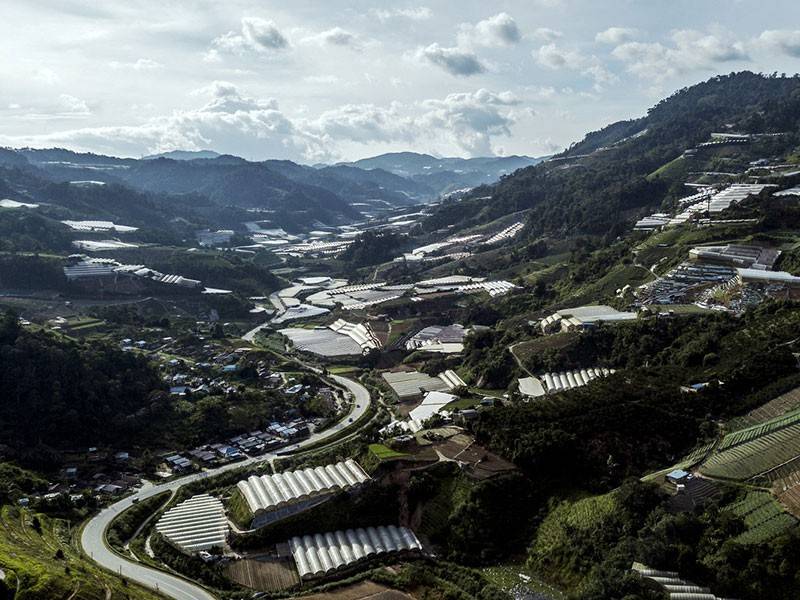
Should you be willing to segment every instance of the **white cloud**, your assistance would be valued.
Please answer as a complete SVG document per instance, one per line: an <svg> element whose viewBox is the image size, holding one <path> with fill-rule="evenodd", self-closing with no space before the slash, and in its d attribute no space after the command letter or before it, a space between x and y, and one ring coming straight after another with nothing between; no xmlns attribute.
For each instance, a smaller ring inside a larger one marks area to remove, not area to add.
<svg viewBox="0 0 800 600"><path fill-rule="evenodd" d="M679 30L673 32L671 36L673 43L671 47L665 46L658 42L627 42L616 47L612 52L613 56L626 64L628 71L642 78L659 82L695 70L714 70L719 63L750 60L743 43L735 40L732 36L721 30L710 33L705 33L694 30Z"/></svg>
<svg viewBox="0 0 800 600"><path fill-rule="evenodd" d="M492 137L511 134L511 127L515 121L514 113L508 109L520 104L520 100L509 91L497 93L483 89L473 93L458 93L450 94L441 100L426 100L422 104L426 111L419 120L423 127L444 132L459 146L470 155L493 155Z"/></svg>
<svg viewBox="0 0 800 600"><path fill-rule="evenodd" d="M333 46L344 47L356 50L362 50L368 43L359 36L351 32L340 27L335 27L324 31L304 37L301 42L307 44L313 44L321 46Z"/></svg>
<svg viewBox="0 0 800 600"><path fill-rule="evenodd" d="M69 94L61 94L59 97L59 107L61 108L62 114L67 114L75 116L87 116L91 114L89 107L85 101Z"/></svg>
<svg viewBox="0 0 800 600"><path fill-rule="evenodd" d="M451 152L456 148L468 155L484 155L499 151L494 142L498 136L509 136L518 110L525 111L518 97L508 91L494 92L483 89L470 93L454 93L439 99L429 99L409 104L393 103L384 106L372 104L346 104L313 117L291 118L282 111L274 98L251 98L230 82L216 81L192 93L205 99L201 107L155 117L137 126L93 127L75 129L44 135L0 136L0 143L40 147L59 146L134 156L171 150L213 148L218 151L257 159L280 158L309 162L339 159L338 145L349 142L367 147L372 143L424 144ZM89 109L78 98L63 97L64 108L77 112Z"/></svg>
<svg viewBox="0 0 800 600"><path fill-rule="evenodd" d="M282 50L288 47L289 43L287 39L272 21L256 17L242 17L241 22L241 27L239 31L230 31L212 40L210 49L206 56L207 60L219 60L221 53L231 53L239 55L250 53L265 53Z"/></svg>
<svg viewBox="0 0 800 600"><path fill-rule="evenodd" d="M369 12L376 17L379 21L384 22L397 18L403 18L418 21L429 20L433 14L430 8L422 6L409 8L399 9L373 9Z"/></svg>
<svg viewBox="0 0 800 600"><path fill-rule="evenodd" d="M451 74L457 76L469 76L481 73L486 71L486 67L473 52L456 47L448 48L440 46L437 42L425 47L419 48L416 53L416 57L442 68Z"/></svg>
<svg viewBox="0 0 800 600"><path fill-rule="evenodd" d="M541 65L553 70L566 70L577 71L593 80L596 91L601 91L603 86L616 81L617 77L607 69L600 59L593 55L586 55L575 49L562 48L553 43L541 46L538 50L533 52L534 59Z"/></svg>
<svg viewBox="0 0 800 600"><path fill-rule="evenodd" d="M776 50L791 57L800 58L800 30L764 30L756 40L756 44L771 50Z"/></svg>
<svg viewBox="0 0 800 600"><path fill-rule="evenodd" d="M137 71L150 71L159 69L164 66L160 63L151 59L141 58L133 62L128 62L112 61L108 64L112 68L121 70L130 69Z"/></svg>
<svg viewBox="0 0 800 600"><path fill-rule="evenodd" d="M461 24L459 35L459 45L468 47L473 45L490 47L501 46L508 46L518 43L522 37L518 26L512 15L502 12L473 24Z"/></svg>
<svg viewBox="0 0 800 600"><path fill-rule="evenodd" d="M551 43L542 46L533 54L535 59L540 65L553 69L562 69L560 68L575 69L580 68L585 62L585 57L577 51L559 48L555 43Z"/></svg>
<svg viewBox="0 0 800 600"><path fill-rule="evenodd" d="M333 75L310 75L303 78L303 82L314 84L336 84L340 82L340 80L337 76Z"/></svg>
<svg viewBox="0 0 800 600"><path fill-rule="evenodd" d="M541 27L534 30L532 37L537 41L544 43L548 43L553 42L563 37L563 33L560 31L545 27Z"/></svg>
<svg viewBox="0 0 800 600"><path fill-rule="evenodd" d="M620 44L631 40L637 36L639 32L636 28L615 27L611 27L596 34L595 39L597 42L616 46Z"/></svg>
<svg viewBox="0 0 800 600"><path fill-rule="evenodd" d="M53 85L61 81L61 77L52 69L45 67L34 69L32 77L35 81L49 85Z"/></svg>

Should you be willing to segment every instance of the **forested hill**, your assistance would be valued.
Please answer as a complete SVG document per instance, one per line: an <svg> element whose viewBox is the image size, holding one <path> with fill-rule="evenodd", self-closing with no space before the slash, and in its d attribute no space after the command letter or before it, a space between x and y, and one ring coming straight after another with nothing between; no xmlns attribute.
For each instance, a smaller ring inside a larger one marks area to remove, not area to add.
<svg viewBox="0 0 800 600"><path fill-rule="evenodd" d="M529 210L529 232L534 235L602 234L618 232L634 217L686 194L685 181L686 169L664 169L666 165L682 156L684 151L709 140L711 133L787 133L769 140L771 154L789 153L800 144L800 76L780 77L742 72L718 77L677 92L651 108L645 117L616 123L591 133L563 153L545 162L513 173L495 185L476 187L464 201L446 203L425 223L428 231L448 227L458 229L473 226L522 210ZM720 166L701 154L684 165L698 171Z"/></svg>

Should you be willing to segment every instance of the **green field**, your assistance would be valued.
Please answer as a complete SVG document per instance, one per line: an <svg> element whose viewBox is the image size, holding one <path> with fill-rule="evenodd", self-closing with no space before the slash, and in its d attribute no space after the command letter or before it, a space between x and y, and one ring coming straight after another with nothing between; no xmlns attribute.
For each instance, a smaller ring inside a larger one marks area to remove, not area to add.
<svg viewBox="0 0 800 600"><path fill-rule="evenodd" d="M727 509L743 519L747 530L735 538L738 543L748 544L765 542L779 535L791 527L795 526L797 522L795 518L786 513L770 493L763 491L751 491L742 499L728 506Z"/></svg>
<svg viewBox="0 0 800 600"><path fill-rule="evenodd" d="M67 522L10 506L2 506L0 512L0 566L6 574L5 584L12 590L19 588L14 600L68 599L73 600L155 600L158 596L130 583L125 583L118 577L104 571L85 558L76 548L76 531L71 529ZM36 528L34 519L38 520L40 527Z"/></svg>
<svg viewBox="0 0 800 600"><path fill-rule="evenodd" d="M720 444L719 449L721 451L734 446L751 441L784 428L791 427L800 423L800 409L787 414L753 426L732 433L725 436Z"/></svg>
<svg viewBox="0 0 800 600"><path fill-rule="evenodd" d="M747 480L766 473L795 458L800 456L800 424L799 424L724 450L715 452L701 467L702 473L709 476L734 480Z"/></svg>
<svg viewBox="0 0 800 600"><path fill-rule="evenodd" d="M370 444L368 448L370 453L376 457L381 461L387 461L406 457L409 455L398 452L382 444Z"/></svg>
<svg viewBox="0 0 800 600"><path fill-rule="evenodd" d="M568 544L574 530L589 531L601 529L605 520L616 510L617 504L613 492L604 495L587 497L574 502L566 501L562 502L551 511L540 526L531 549L532 554L546 559Z"/></svg>

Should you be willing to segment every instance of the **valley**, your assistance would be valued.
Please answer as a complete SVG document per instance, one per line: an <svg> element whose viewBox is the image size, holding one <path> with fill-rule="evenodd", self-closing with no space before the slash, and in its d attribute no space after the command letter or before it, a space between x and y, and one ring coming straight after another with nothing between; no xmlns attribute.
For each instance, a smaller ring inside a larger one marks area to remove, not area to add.
<svg viewBox="0 0 800 600"><path fill-rule="evenodd" d="M498 599L664 599L683 592L705 598L793 598L800 552L800 373L797 356L800 337L800 79L742 73L714 77L666 98L639 119L613 124L549 158L442 159L407 152L314 167L281 161L254 162L227 155L182 152L131 160L62 150L4 149L0 162L0 395L2 530L0 534L0 590L10 598L33 598L42 585L59 586L59 597L204 599L303 596Z"/></svg>

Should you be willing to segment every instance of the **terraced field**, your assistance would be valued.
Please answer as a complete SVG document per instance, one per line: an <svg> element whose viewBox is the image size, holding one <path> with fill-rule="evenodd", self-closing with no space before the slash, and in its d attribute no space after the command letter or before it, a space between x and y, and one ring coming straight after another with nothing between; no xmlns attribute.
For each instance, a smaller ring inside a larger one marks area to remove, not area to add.
<svg viewBox="0 0 800 600"><path fill-rule="evenodd" d="M767 403L747 414L742 420L748 424L753 425L765 422L800 408L800 387L779 396Z"/></svg>
<svg viewBox="0 0 800 600"><path fill-rule="evenodd" d="M734 539L738 542L744 544L760 543L771 539L781 534L789 528L796 526L797 520L792 516L786 513L770 493L758 491L748 492L744 499L730 505L727 509L743 519L747 530Z"/></svg>
<svg viewBox="0 0 800 600"><path fill-rule="evenodd" d="M770 483L784 477L791 471L797 469L796 463L800 458L800 409L778 417L765 422L727 435L713 454L702 464L700 471L707 476L741 481L761 478Z"/></svg>
<svg viewBox="0 0 800 600"><path fill-rule="evenodd" d="M721 451L734 446L745 443L779 430L785 428L800 424L800 410L796 410L787 414L778 416L767 421L732 433L725 436L720 444L719 449Z"/></svg>
<svg viewBox="0 0 800 600"><path fill-rule="evenodd" d="M33 514L29 511L10 506L2 506L0 510L0 567L5 573L5 583L12 589L19 589L15 597L22 599L57 598L73 600L155 600L160 597L130 583L126 584L119 578L104 571L88 560L72 546L71 532L66 522Z"/></svg>

